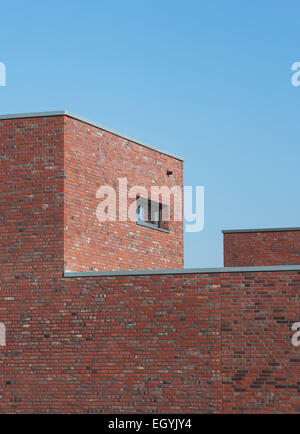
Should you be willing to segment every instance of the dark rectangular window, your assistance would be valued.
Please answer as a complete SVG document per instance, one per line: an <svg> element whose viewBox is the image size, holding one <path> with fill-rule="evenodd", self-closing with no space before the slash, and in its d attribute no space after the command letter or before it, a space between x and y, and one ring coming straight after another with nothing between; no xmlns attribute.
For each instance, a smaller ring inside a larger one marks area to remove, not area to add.
<svg viewBox="0 0 300 434"><path fill-rule="evenodd" d="M156 228L167 230L165 221L163 225L162 217L162 213L163 207L162 203L155 202L144 198L138 197L136 207L136 219L137 223L144 224L147 226L152 226Z"/></svg>

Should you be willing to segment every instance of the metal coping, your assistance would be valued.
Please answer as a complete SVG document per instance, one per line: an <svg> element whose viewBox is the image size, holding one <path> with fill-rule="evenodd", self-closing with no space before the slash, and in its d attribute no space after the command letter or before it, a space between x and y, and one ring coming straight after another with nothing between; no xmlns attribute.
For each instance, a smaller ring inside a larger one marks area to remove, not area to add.
<svg viewBox="0 0 300 434"><path fill-rule="evenodd" d="M52 111L40 112L24 113L14 114L0 115L0 120L14 119L21 118L25 118L44 117L59 116L64 115L101 129L105 131L125 139L145 147L179 160L184 162L184 158L170 152L167 152L153 146L136 139L128 136L110 128L104 126L96 122L87 119L79 115L69 112L65 110L59 111Z"/></svg>
<svg viewBox="0 0 300 434"><path fill-rule="evenodd" d="M95 271L79 272L66 271L62 274L64 278L73 278L96 277L128 276L138 276L147 275L151 276L156 275L171 275L194 274L207 274L236 273L259 272L269 272L292 271L300 271L300 265L287 265L283 266L269 266L247 267L232 267L210 268L202 268L180 269L174 269L142 270L107 271L99 272Z"/></svg>
<svg viewBox="0 0 300 434"><path fill-rule="evenodd" d="M250 229L236 229L226 230L222 230L223 234L230 233L244 233L267 232L276 232L295 231L300 231L300 227L287 227L283 228L270 228Z"/></svg>

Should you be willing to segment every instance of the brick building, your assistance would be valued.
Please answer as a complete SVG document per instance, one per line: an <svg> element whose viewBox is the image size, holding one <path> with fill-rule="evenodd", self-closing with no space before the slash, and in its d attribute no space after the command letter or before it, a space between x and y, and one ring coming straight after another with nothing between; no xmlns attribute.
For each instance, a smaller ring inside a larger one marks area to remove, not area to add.
<svg viewBox="0 0 300 434"><path fill-rule="evenodd" d="M166 228L156 222L99 222L96 217L97 190L101 184L114 184L118 178L128 177L128 185L182 185L182 159L66 112L0 116L1 173L1 264L0 321L6 325L6 346L0 346L0 413L42 412L171 412L220 413L269 412L300 413L300 348L292 345L292 325L300 319L300 228L224 231L224 269L183 269L183 223L170 221Z"/></svg>

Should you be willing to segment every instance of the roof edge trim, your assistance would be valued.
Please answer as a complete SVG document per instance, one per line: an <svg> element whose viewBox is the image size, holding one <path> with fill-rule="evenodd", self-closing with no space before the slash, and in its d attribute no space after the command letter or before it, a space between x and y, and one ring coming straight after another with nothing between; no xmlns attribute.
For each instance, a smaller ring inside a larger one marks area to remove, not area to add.
<svg viewBox="0 0 300 434"><path fill-rule="evenodd" d="M107 271L99 272L95 271L79 272L66 271L62 274L64 278L75 278L98 277L128 276L136 276L147 275L151 276L156 275L171 275L192 274L235 273L260 272L271 272L294 271L300 271L300 265L286 265L284 266L268 266L246 267L231 267L209 268L174 269L140 270Z"/></svg>
<svg viewBox="0 0 300 434"><path fill-rule="evenodd" d="M300 231L300 227L285 227L281 228L270 228L250 229L238 229L222 230L223 235L224 234L229 233L244 233L267 232L276 232L295 231Z"/></svg>
<svg viewBox="0 0 300 434"><path fill-rule="evenodd" d="M70 112L65 110L61 110L59 111L49 111L41 112L23 113L0 115L0 120L4 120L24 118L44 117L59 116L67 116L108 132L115 135L152 150L171 157L184 162L184 158L175 154L163 150L126 135L105 126L101 124L87 119L79 115Z"/></svg>

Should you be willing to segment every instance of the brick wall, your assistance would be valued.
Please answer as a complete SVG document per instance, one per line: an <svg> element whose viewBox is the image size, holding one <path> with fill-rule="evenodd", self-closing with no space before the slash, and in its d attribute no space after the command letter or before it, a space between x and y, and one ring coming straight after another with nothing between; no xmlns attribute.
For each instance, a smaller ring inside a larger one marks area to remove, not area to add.
<svg viewBox="0 0 300 434"><path fill-rule="evenodd" d="M300 271L175 274L171 275L64 278L63 154L61 146L63 131L62 117L0 121L1 162L1 228L0 232L1 262L0 319L7 327L7 347L0 347L0 413L98 412L194 412L199 413L242 412L300 413L300 350L291 344L291 325L299 319Z"/></svg>
<svg viewBox="0 0 300 434"><path fill-rule="evenodd" d="M262 272L258 273L238 273L222 279L221 313L222 317L222 366L223 388L223 413L300 413L300 408L300 347L294 347L291 342L291 327L294 322L300 319L299 298L300 288L300 272Z"/></svg>
<svg viewBox="0 0 300 434"><path fill-rule="evenodd" d="M289 265L300 264L300 230L262 230L247 232L224 232L224 266L254 266L277 265Z"/></svg>
<svg viewBox="0 0 300 434"><path fill-rule="evenodd" d="M113 277L64 279L54 275L7 280L1 292L1 319L8 326L7 347L0 352L2 380L0 412L99 412L184 412L207 413L233 412L238 413L257 412L300 413L299 368L299 349L291 345L291 324L299 318L300 271L274 273L203 274L187 275Z"/></svg>
<svg viewBox="0 0 300 434"><path fill-rule="evenodd" d="M5 120L0 120L0 181L1 208L0 217L0 248L2 277L13 277L16 284L21 277L39 275L41 271L52 273L63 266L63 145L63 116L46 117Z"/></svg>
<svg viewBox="0 0 300 434"><path fill-rule="evenodd" d="M0 412L186 412L212 412L221 410L220 329L219 290L210 286L200 289L202 276L194 276L186 279L182 276L175 278L171 276L88 279L63 279L56 281L50 277L39 280L36 288L32 282L21 278L16 285L12 282L6 284L5 290L1 293L2 319L8 326L7 346L0 354L3 381ZM32 293L42 286L38 299L34 303ZM214 284L215 278L211 277L210 281Z"/></svg>
<svg viewBox="0 0 300 434"><path fill-rule="evenodd" d="M63 267L63 117L58 117L47 118L17 119L0 121L0 242L0 268L1 276L0 299L0 321L5 324L7 331L8 347L0 347L0 413L30 410L31 402L36 401L31 409L37 409L38 401L43 408L43 391L46 386L51 358L51 346L47 345L46 335L48 329L53 327L53 313L56 308L52 301L57 289L56 279ZM36 398L39 392L41 397Z"/></svg>
<svg viewBox="0 0 300 434"><path fill-rule="evenodd" d="M128 190L135 185L145 186L150 196L150 187L154 185L165 185L169 187L176 185L183 186L183 163L179 160L140 145L85 123L65 116L65 236L64 240L65 250L65 268L70 271L145 269L176 268L183 268L183 223L174 221L171 207L171 221L169 225L169 233L162 232L151 228L142 227L131 221L99 222L96 216L96 210L100 200L96 198L96 192L101 185L108 185L118 189L118 178L127 178ZM172 170L172 176L167 176L167 170Z"/></svg>

